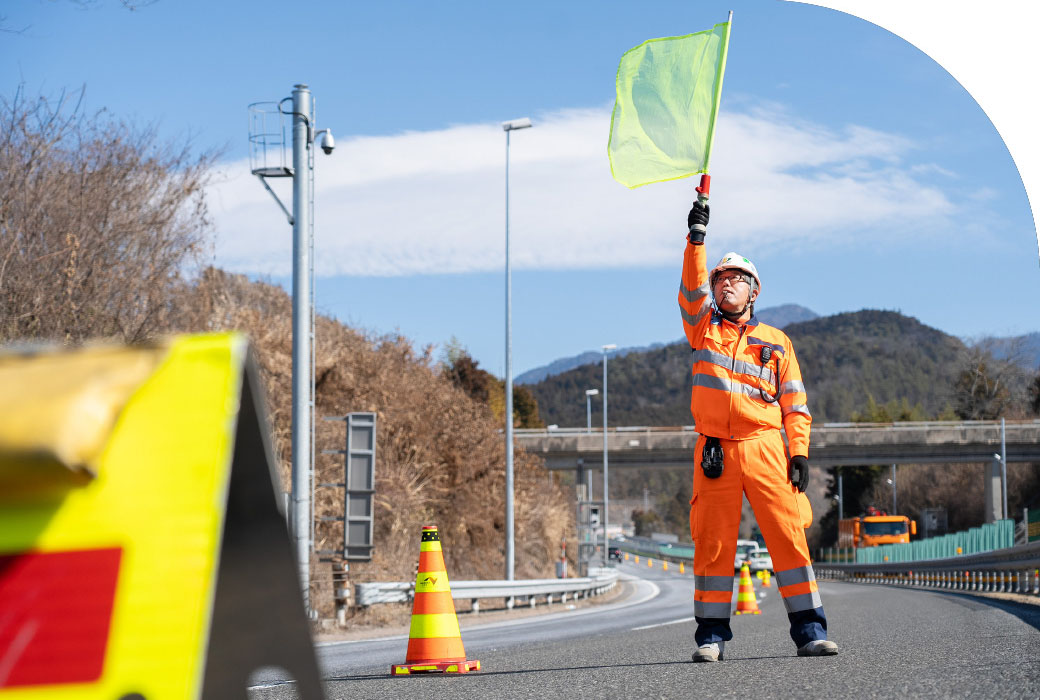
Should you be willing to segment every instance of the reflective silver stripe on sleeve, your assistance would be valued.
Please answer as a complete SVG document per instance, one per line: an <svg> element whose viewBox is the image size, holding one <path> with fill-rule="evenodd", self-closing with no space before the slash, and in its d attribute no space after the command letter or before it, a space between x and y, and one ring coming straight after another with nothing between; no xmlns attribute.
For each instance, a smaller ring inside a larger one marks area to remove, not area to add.
<svg viewBox="0 0 1040 700"><path fill-rule="evenodd" d="M705 602L694 600L694 612L696 617L707 618L730 618L731 603L717 603Z"/></svg>
<svg viewBox="0 0 1040 700"><path fill-rule="evenodd" d="M683 320L692 326L697 325L704 316L710 311L711 307L710 305L704 305L696 315L689 314L680 304L680 310Z"/></svg>
<svg viewBox="0 0 1040 700"><path fill-rule="evenodd" d="M733 583L733 576L711 576L697 575L695 578L695 589L706 591L719 591L732 593Z"/></svg>
<svg viewBox="0 0 1040 700"><path fill-rule="evenodd" d="M681 280L679 290L681 295L689 302L694 303L708 295L709 291L709 286L707 282L692 290L687 289Z"/></svg>
<svg viewBox="0 0 1040 700"><path fill-rule="evenodd" d="M775 384L775 379L772 369L741 360L736 360L730 356L703 349L693 352L693 362L704 361L724 368L734 372L758 378L761 371L761 378L771 384Z"/></svg>
<svg viewBox="0 0 1040 700"><path fill-rule="evenodd" d="M806 392L803 382L799 381L790 381L784 383L781 387L781 394L802 393Z"/></svg>
<svg viewBox="0 0 1040 700"><path fill-rule="evenodd" d="M803 404L798 405L782 406L781 405L782 415L786 417L789 413L800 413L812 418L807 406Z"/></svg>
<svg viewBox="0 0 1040 700"><path fill-rule="evenodd" d="M809 582L816 581L814 571L811 566L804 566L782 571L775 571L775 577L777 582L777 586L781 588L790 585Z"/></svg>
<svg viewBox="0 0 1040 700"><path fill-rule="evenodd" d="M822 607L822 601L817 590L809 593L791 596L783 599L788 613L799 612Z"/></svg>

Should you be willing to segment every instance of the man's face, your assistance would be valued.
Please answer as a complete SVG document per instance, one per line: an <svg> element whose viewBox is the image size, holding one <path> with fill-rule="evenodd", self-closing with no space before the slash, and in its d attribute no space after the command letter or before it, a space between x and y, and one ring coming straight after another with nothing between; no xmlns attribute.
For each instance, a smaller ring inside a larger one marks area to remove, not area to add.
<svg viewBox="0 0 1040 700"><path fill-rule="evenodd" d="M744 308L752 291L750 285L745 278L745 273L739 270L724 270L716 276L713 291L716 304L725 312L737 312Z"/></svg>

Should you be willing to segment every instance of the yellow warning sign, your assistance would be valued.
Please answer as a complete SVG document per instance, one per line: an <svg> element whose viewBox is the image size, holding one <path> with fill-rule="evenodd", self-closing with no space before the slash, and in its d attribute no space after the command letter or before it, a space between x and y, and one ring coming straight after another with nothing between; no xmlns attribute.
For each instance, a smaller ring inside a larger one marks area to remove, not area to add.
<svg viewBox="0 0 1040 700"><path fill-rule="evenodd" d="M0 698L179 698L218 697L221 690L241 689L253 666L278 664L294 673L304 697L320 697L316 668L284 520L278 512L259 379L245 338L235 333L180 337L146 348L99 348L0 355L0 620ZM292 611L271 620L271 608Z"/></svg>

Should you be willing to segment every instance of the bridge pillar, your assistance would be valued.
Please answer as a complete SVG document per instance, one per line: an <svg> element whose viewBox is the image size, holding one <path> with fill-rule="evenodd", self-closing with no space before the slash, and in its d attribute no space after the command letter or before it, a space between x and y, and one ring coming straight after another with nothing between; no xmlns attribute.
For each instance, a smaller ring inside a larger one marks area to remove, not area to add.
<svg viewBox="0 0 1040 700"><path fill-rule="evenodd" d="M992 523L1004 517L1002 505L1002 486L1000 462L994 459L985 466L984 481L984 523Z"/></svg>

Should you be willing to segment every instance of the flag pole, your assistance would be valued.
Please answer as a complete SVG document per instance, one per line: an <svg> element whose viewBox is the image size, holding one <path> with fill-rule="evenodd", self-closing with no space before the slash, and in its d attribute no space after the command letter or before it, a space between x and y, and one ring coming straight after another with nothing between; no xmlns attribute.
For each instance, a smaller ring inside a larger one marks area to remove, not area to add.
<svg viewBox="0 0 1040 700"><path fill-rule="evenodd" d="M724 43L716 73L717 79L717 87L715 93L715 99L711 117L704 171L701 175L700 182L696 189L698 200L702 205L708 203L710 186L710 176L708 172L712 147L714 142L715 127L721 100L722 85L728 51L728 47L732 24L733 10L728 13L727 25L723 41Z"/></svg>

